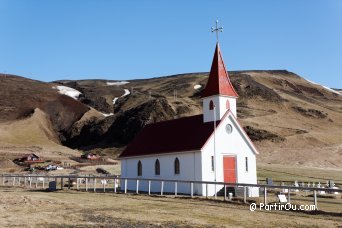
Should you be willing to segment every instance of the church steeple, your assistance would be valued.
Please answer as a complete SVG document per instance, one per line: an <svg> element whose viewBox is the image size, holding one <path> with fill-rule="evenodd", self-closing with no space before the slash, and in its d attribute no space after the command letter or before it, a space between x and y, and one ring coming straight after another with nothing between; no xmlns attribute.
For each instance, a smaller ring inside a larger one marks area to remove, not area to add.
<svg viewBox="0 0 342 228"><path fill-rule="evenodd" d="M224 63L222 55L219 44L217 39L215 52L207 84L201 95L203 99L203 114L204 122L208 122L221 119L225 113L229 110L237 117L236 106L236 100L238 96L230 80L228 72ZM218 28L218 21L216 21L216 28L212 28L212 32L216 32L217 38L218 39L218 32L222 32L222 27Z"/></svg>
<svg viewBox="0 0 342 228"><path fill-rule="evenodd" d="M216 95L220 95L234 97L238 97L238 95L234 89L231 82L221 54L219 43L217 42L212 64L207 84L203 92L202 93L202 97L206 97Z"/></svg>

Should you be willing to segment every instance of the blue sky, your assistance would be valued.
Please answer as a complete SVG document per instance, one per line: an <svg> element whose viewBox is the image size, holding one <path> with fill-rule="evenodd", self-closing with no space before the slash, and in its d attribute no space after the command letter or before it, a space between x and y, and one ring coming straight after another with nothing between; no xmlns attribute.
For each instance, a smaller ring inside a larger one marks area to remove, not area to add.
<svg viewBox="0 0 342 228"><path fill-rule="evenodd" d="M43 81L51 81L61 79L73 79L102 78L116 80L152 77L191 72L209 71L216 40L210 29L218 18L225 31L220 34L220 42L225 62L229 70L278 69L286 69L318 83L336 88L342 88L342 1L338 0L282 0L203 1L199 0L148 1L70 0L0 0L0 72L15 74Z"/></svg>

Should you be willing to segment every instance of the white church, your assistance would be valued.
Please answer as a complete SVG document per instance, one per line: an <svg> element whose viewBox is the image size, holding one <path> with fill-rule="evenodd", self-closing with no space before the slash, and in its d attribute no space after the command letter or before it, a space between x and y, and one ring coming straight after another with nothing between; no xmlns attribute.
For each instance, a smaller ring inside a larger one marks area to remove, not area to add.
<svg viewBox="0 0 342 228"><path fill-rule="evenodd" d="M244 183L257 184L256 161L257 150L237 120L236 102L238 95L233 87L223 60L219 44L217 44L207 84L202 93L203 105L203 114L150 124L145 126L121 154L121 178L141 178L195 181L211 181L233 183ZM193 191L196 195L214 195L224 186L209 185L207 194L205 184L194 184ZM185 183L178 183L178 193L190 194L190 185ZM171 193L175 191L174 183L164 182L164 192ZM151 185L151 192L159 192L161 188L161 182L154 181ZM247 196L252 197L259 196L258 188L249 187ZM148 191L148 182L141 180L139 184L139 191ZM128 190L136 191L136 181L128 180L127 185Z"/></svg>

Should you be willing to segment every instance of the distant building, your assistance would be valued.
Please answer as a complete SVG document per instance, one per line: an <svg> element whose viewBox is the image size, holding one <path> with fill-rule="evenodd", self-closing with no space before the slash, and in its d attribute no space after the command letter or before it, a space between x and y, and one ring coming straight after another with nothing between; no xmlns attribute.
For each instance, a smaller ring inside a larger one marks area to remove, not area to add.
<svg viewBox="0 0 342 228"><path fill-rule="evenodd" d="M33 153L29 154L27 154L23 156L23 157L19 159L20 162L24 162L33 163L44 162L39 156Z"/></svg>
<svg viewBox="0 0 342 228"><path fill-rule="evenodd" d="M97 154L91 153L90 153L80 156L85 159L91 160L95 160L99 159L99 156Z"/></svg>
<svg viewBox="0 0 342 228"><path fill-rule="evenodd" d="M218 42L217 44L206 88L202 91L203 107L203 114L194 116L182 118L146 125L120 155L122 177L182 180L228 182L257 184L256 161L257 150L237 120L236 102L238 95L233 87L223 60ZM194 184L194 193L198 195L206 195L206 186L202 184ZM189 184L178 183L178 193L190 194ZM254 197L259 195L258 188L249 187L247 196ZM174 184L164 182L164 192L174 192ZM148 191L148 181L140 181L139 191ZM217 189L213 184L208 187L208 195L213 195L222 189ZM128 190L136 190L136 181L128 181L127 186ZM153 183L150 191L160 192L160 183Z"/></svg>

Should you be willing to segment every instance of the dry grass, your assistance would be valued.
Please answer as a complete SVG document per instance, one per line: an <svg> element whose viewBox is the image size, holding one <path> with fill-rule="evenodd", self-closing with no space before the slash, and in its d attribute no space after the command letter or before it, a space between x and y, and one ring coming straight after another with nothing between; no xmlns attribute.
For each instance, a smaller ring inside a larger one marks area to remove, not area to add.
<svg viewBox="0 0 342 228"><path fill-rule="evenodd" d="M110 174L115 175L120 175L121 173L121 165L119 164L113 164L109 165L103 165L85 166L80 168L80 173L96 173L96 169L99 168L101 168L109 172Z"/></svg>
<svg viewBox="0 0 342 228"><path fill-rule="evenodd" d="M300 227L310 227L314 226L335 227L342 225L342 218L337 214L313 214L300 212L280 211L259 211L251 212L248 206L240 204L228 203L207 200L164 197L150 197L142 195L129 195L106 193L107 194L69 191L47 192L29 191L18 188L2 188L0 190L0 222L3 227L15 226L38 227L69 227L73 226L92 227L98 226L123 227L218 227L226 226L242 227L287 227L291 226Z"/></svg>
<svg viewBox="0 0 342 228"><path fill-rule="evenodd" d="M321 182L321 184L325 184L327 180L333 180L337 183L340 183L342 185L342 169L316 168L306 167L285 165L273 164L257 164L257 174L259 180L264 180L267 178L272 178L277 181L294 181L296 180L300 182L304 181L305 182L314 182L316 183Z"/></svg>
<svg viewBox="0 0 342 228"><path fill-rule="evenodd" d="M38 153L45 158L59 158L57 159L65 158L71 156L77 156L81 154L76 151L63 146L58 142L58 138L51 125L45 113L38 109L36 109L34 113L31 117L24 119L16 121L10 122L0 123L0 154L2 157L7 156L11 156L11 154L16 154L21 153L21 154L33 152Z"/></svg>

